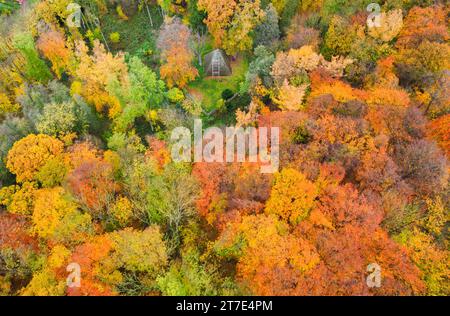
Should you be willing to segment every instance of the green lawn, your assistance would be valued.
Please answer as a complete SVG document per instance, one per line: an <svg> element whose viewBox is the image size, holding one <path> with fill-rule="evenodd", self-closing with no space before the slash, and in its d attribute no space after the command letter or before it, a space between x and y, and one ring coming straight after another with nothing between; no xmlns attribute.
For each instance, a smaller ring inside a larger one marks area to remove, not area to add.
<svg viewBox="0 0 450 316"><path fill-rule="evenodd" d="M190 83L188 89L190 91L194 94L201 95L203 108L207 111L214 109L217 103L221 98L222 90L229 89L235 92L239 90L239 83L243 81L248 67L248 62L244 57L240 57L231 63L233 75L227 77L217 78L206 77L200 78Z"/></svg>

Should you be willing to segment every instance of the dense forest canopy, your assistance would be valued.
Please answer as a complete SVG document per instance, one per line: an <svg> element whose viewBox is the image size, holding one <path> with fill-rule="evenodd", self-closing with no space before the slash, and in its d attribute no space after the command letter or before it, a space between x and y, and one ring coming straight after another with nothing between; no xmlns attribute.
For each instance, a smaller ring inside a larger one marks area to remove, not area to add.
<svg viewBox="0 0 450 316"><path fill-rule="evenodd" d="M449 267L450 43L448 2L433 0L0 0L0 295L444 295L450 295ZM279 167L277 173L260 173L261 161L232 162L214 161L178 162L173 156L172 130L182 127L192 131L197 120L219 132L229 126L279 128ZM231 76L210 77L205 69L204 56L218 48L231 68ZM381 283L368 282L372 266L381 274Z"/></svg>

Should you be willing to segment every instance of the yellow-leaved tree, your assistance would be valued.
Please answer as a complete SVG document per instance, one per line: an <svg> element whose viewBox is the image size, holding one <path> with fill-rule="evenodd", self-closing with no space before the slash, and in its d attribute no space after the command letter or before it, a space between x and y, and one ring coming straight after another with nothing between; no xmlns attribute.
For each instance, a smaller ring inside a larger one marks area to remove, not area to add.
<svg viewBox="0 0 450 316"><path fill-rule="evenodd" d="M122 110L118 99L107 92L107 87L109 83L115 80L125 87L129 87L128 69L124 59L124 55L120 53L115 56L105 50L104 46L96 39L93 45L93 56L88 54L89 50L85 43L81 41L76 42L76 50L75 54L78 62L78 67L75 72L76 76L75 86L71 87L77 92L80 93L88 102L93 104L99 113L106 111L110 118L116 117Z"/></svg>
<svg viewBox="0 0 450 316"><path fill-rule="evenodd" d="M51 242L67 244L76 244L82 241L90 235L93 231L90 214L82 213L78 208L77 204L71 200L66 194L63 188L57 187L50 189L40 189L36 194L34 209L32 216L33 230L38 236Z"/></svg>
<svg viewBox="0 0 450 316"><path fill-rule="evenodd" d="M273 100L282 110L289 111L297 111L301 109L303 104L304 99L306 95L306 91L308 87L308 84L303 84L297 87L289 84L287 80L285 80L282 86L279 88L277 97Z"/></svg>
<svg viewBox="0 0 450 316"><path fill-rule="evenodd" d="M221 46L223 41L226 34L226 30L229 25L230 21L233 16L237 6L237 1L233 0L199 0L197 5L199 10L207 11L207 17L204 21L207 26L209 31L214 39L214 44L219 47Z"/></svg>
<svg viewBox="0 0 450 316"><path fill-rule="evenodd" d="M375 38L380 39L385 42L388 42L395 38L400 32L403 25L403 18L401 8L396 10L392 10L387 12L382 12L380 15L380 25L378 26L370 27L368 30L369 35Z"/></svg>
<svg viewBox="0 0 450 316"><path fill-rule="evenodd" d="M260 0L241 0L237 1L233 0L199 0L197 7L207 13L207 17L204 21L213 37L215 46L224 48L228 54L233 55L241 51L245 51L251 48L253 43L251 33L256 26L262 21L265 15L260 6Z"/></svg>
<svg viewBox="0 0 450 316"><path fill-rule="evenodd" d="M17 182L24 182L33 180L36 174L42 166L44 166L48 160L62 154L65 145L57 139L47 135L40 134L38 135L31 134L20 140L13 145L12 149L8 152L6 165L10 172L16 175Z"/></svg>
<svg viewBox="0 0 450 316"><path fill-rule="evenodd" d="M284 221L296 224L307 217L315 204L315 200L318 194L317 188L315 184L307 179L305 175L295 169L285 168L275 176L274 186L273 185L270 197L266 204L265 212L268 214L274 214L278 216Z"/></svg>

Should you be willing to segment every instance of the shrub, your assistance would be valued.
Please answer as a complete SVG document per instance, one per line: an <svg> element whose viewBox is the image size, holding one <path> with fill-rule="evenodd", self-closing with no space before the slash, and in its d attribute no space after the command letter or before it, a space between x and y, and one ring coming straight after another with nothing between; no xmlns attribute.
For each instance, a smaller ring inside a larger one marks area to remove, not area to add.
<svg viewBox="0 0 450 316"><path fill-rule="evenodd" d="M309 143L312 138L312 136L306 127L302 125L303 126L299 126L296 128L292 137L292 141L296 144L305 144Z"/></svg>
<svg viewBox="0 0 450 316"><path fill-rule="evenodd" d="M115 42L115 44L120 42L120 34L118 32L114 32L110 34L110 39L114 44Z"/></svg>
<svg viewBox="0 0 450 316"><path fill-rule="evenodd" d="M225 91L224 89L221 95L223 100L224 99L226 101L230 99L234 96L234 92L233 91L229 89L225 89Z"/></svg>
<svg viewBox="0 0 450 316"><path fill-rule="evenodd" d="M178 103L184 100L185 98L183 91L177 88L172 88L167 92L167 96L170 102L174 103Z"/></svg>

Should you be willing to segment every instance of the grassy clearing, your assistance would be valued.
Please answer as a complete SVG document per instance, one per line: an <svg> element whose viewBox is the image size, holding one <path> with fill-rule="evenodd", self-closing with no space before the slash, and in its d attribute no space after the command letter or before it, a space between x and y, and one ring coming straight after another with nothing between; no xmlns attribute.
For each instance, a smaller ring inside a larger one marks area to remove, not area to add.
<svg viewBox="0 0 450 316"><path fill-rule="evenodd" d="M208 111L214 109L217 103L221 98L222 90L229 89L235 92L239 89L239 83L243 81L248 67L248 62L244 57L240 57L231 63L232 71L233 72L231 76L219 78L203 77L198 78L197 80L190 83L188 90L193 91L193 94L197 95L201 94L202 104L205 110Z"/></svg>
<svg viewBox="0 0 450 316"><path fill-rule="evenodd" d="M162 24L163 19L159 11L156 6L152 6L150 9L153 22L153 27L152 27L146 10L144 9L137 13L127 20L123 20L119 18L115 11L113 11L102 17L102 29L108 41L108 43L113 52L125 51L132 55L136 55L142 58L144 62L152 66L157 62L156 49L156 32ZM109 38L110 34L116 32L120 34L120 42L113 44Z"/></svg>

